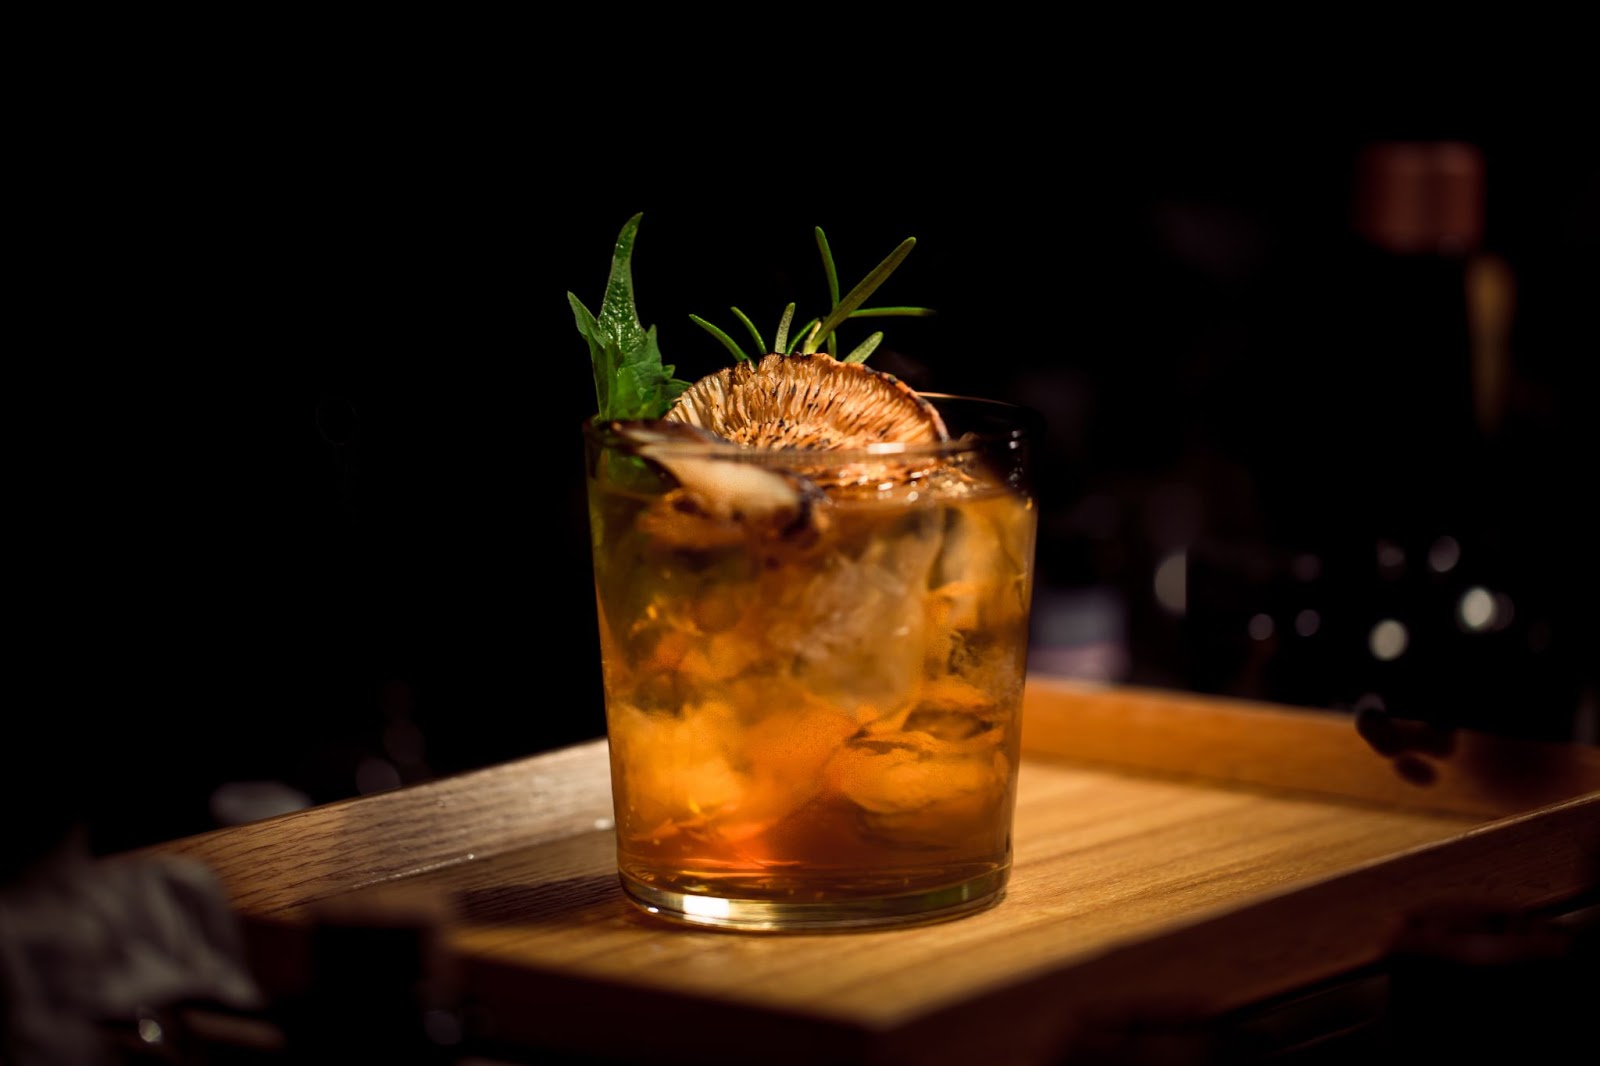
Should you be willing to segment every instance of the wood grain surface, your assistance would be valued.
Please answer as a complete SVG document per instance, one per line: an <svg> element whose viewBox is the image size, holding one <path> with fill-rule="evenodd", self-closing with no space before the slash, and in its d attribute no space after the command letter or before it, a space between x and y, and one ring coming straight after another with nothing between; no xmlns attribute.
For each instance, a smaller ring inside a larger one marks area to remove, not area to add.
<svg viewBox="0 0 1600 1066"><path fill-rule="evenodd" d="M164 844L211 864L256 932L269 979L290 984L315 967L307 936L328 925L366 920L426 925L437 935L452 980L502 1039L529 1046L667 1063L762 1062L1041 1062L1056 1059L1094 1019L1148 1010L1213 1015L1376 960L1417 910L1438 905L1549 906L1600 886L1600 753L1583 746L1513 744L1458 734L1424 781L1367 745L1346 716L1152 691L1101 689L1039 679L1030 682L1011 886L997 907L952 922L870 933L756 935L674 927L634 909L617 887L605 746L602 740L471 774Z"/></svg>

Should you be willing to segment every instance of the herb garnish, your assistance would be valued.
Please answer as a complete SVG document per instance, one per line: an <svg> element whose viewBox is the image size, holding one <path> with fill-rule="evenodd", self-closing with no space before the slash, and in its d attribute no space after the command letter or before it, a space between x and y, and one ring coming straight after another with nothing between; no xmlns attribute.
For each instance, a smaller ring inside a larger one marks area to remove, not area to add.
<svg viewBox="0 0 1600 1066"><path fill-rule="evenodd" d="M631 275L631 255L642 212L627 220L617 240L599 316L593 315L571 291L568 295L578 329L589 345L598 405L597 421L661 418L675 401L692 383L674 378L675 366L663 363L654 326L645 329L638 320ZM837 358L837 328L847 320L870 317L914 317L934 314L928 308L899 306L863 307L864 302L884 283L914 247L916 238L907 238L841 299L833 256L822 228L814 229L828 285L832 310L824 319L813 318L791 334L795 303L786 306L770 347L742 309L729 308L750 334L759 356L774 353L816 353L819 348ZM690 319L718 339L739 362L752 359L728 334L700 316L690 315ZM843 358L845 362L863 363L882 342L883 332L875 332Z"/></svg>
<svg viewBox="0 0 1600 1066"><path fill-rule="evenodd" d="M932 309L917 307L862 307L863 303L883 284L914 247L916 238L907 238L841 299L835 265L824 231L817 226L814 231L829 289L832 310L825 319L811 319L790 337L790 327L797 304L789 303L784 311L772 346L767 346L762 336L745 313L736 307L729 308L751 335L760 356L771 353L815 353L822 344L827 354L837 357L837 327L848 319L871 317L908 317L932 315ZM718 339L738 362L752 359L726 332L699 316L690 315L691 320ZM844 357L845 362L864 362L882 341L883 333L878 330Z"/></svg>
<svg viewBox="0 0 1600 1066"><path fill-rule="evenodd" d="M617 239L607 283L598 318L588 310L574 294L567 292L578 329L589 345L598 405L597 421L661 418L690 383L673 377L675 366L663 364L654 326L645 330L637 317L631 274L631 254L642 211L627 221Z"/></svg>

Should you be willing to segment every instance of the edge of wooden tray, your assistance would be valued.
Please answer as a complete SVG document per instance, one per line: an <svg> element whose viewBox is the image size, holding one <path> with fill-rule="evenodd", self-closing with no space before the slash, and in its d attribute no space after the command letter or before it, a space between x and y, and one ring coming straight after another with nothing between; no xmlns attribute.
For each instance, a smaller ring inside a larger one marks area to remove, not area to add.
<svg viewBox="0 0 1600 1066"><path fill-rule="evenodd" d="M1424 742L1409 749L1381 753L1360 734L1353 714L1135 687L1102 686L1060 678L1030 677L1025 693L1023 747L1027 754L1362 802L1490 819L1504 817L1600 790L1600 747L1513 738L1460 729L1423 729L1420 723L1407 723Z"/></svg>
<svg viewBox="0 0 1600 1066"><path fill-rule="evenodd" d="M1073 1042L1098 1024L1143 1020L1172 1023L1207 1019L1357 971L1386 957L1413 921L1435 915L1502 915L1556 909L1590 897L1600 888L1600 793L1595 792L1463 830L1460 835L1395 853L1307 883L1288 886L1246 905L1203 915L1156 936L1123 944L1084 964L1020 977L1014 982L921 1015L881 1035L874 1062L923 1066L972 1061L974 1056L993 1063L1063 1061ZM1002 1013L1009 1022L999 1035L981 1023Z"/></svg>
<svg viewBox="0 0 1600 1066"><path fill-rule="evenodd" d="M1426 757L1431 779L1406 777L1396 758L1377 752L1358 734L1350 716L1339 713L1148 689L1090 685L1062 679L1030 677L1024 697L1024 754L1137 771L1490 819L1501 818L1600 790L1600 747L1518 740L1457 730L1448 753ZM402 789L354 798L156 845L141 852L188 855L209 865L224 884L238 910L264 915L446 865L531 846L608 826L612 817L606 742L602 738Z"/></svg>
<svg viewBox="0 0 1600 1066"><path fill-rule="evenodd" d="M1153 937L1118 946L1077 966L1034 973L879 1031L750 1006L736 1029L748 1035L779 1032L793 1049L848 1050L859 1061L893 1064L1029 1061L1060 1052L1086 1018L1144 1006L1195 1013L1216 1012L1366 964L1381 956L1408 913L1444 902L1524 908L1544 906L1600 888L1600 749L1574 744L1550 744L1453 731L1447 747L1424 752L1431 777L1402 772L1396 753L1377 752L1357 731L1351 715L1182 693L1030 677L1024 703L1024 750L1029 759L1061 760L1129 772L1469 817L1461 834L1272 893L1243 907L1202 915ZM598 739L461 775L173 841L146 851L189 856L210 865L260 942L276 951L274 984L292 984L306 944L285 926L359 888L366 904L386 885L403 910L407 878L427 871L611 828L606 741ZM509 965L496 984L515 1000L518 989L577 1004L588 986L566 974ZM636 993L640 1010L676 1019L694 998ZM1006 1019L1000 1039L983 1020ZM712 1004L699 1013L721 1017L727 1005Z"/></svg>

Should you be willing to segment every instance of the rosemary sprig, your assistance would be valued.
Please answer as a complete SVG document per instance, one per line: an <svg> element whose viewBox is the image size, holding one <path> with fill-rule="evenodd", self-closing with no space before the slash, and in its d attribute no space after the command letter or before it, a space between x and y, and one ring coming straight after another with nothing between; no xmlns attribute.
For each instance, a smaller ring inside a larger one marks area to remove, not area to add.
<svg viewBox="0 0 1600 1066"><path fill-rule="evenodd" d="M788 342L788 335L793 316L797 305L792 301L786 306L776 333L773 351L783 352Z"/></svg>
<svg viewBox="0 0 1600 1066"><path fill-rule="evenodd" d="M713 324L699 316L691 314L690 318L692 322L698 325L714 336L734 357L736 361L748 361L750 358L729 335Z"/></svg>
<svg viewBox="0 0 1600 1066"><path fill-rule="evenodd" d="M826 318L809 320L798 331L790 331L796 304L790 303L785 309L772 347L768 349L760 332L739 307L729 308L750 333L758 351L754 356L745 352L731 336L705 319L691 313L690 320L714 336L738 361L748 361L770 352L812 354L822 348L827 354L837 357L837 328L846 321L870 317L925 317L935 313L929 308L910 306L866 307L865 302L892 274L915 246L916 238L907 238L846 294L841 298L836 267L825 233L820 226L814 232L829 292L830 311ZM882 342L883 332L877 332L855 347L845 358L845 362L864 362Z"/></svg>
<svg viewBox="0 0 1600 1066"><path fill-rule="evenodd" d="M839 304L839 287L836 269L829 244L821 227L816 227L814 231L815 239L823 262L830 302L830 308L836 308ZM827 348L829 355L836 355L837 349L836 334L830 332L828 336Z"/></svg>

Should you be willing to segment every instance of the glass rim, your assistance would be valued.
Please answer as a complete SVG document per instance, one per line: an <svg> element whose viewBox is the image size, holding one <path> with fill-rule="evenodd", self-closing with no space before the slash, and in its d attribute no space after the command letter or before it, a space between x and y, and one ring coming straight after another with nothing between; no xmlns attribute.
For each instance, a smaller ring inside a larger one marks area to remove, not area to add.
<svg viewBox="0 0 1600 1066"><path fill-rule="evenodd" d="M864 458L905 457L917 458L957 455L999 447L1013 449L1021 447L1042 432L1043 417L1031 407L1005 400L967 394L922 392L917 395L933 403L947 419L953 408L964 407L983 425L954 430L949 440L914 443L884 442L849 448L792 447L777 449L752 448L730 441L656 441L641 445L623 440L611 430L608 423L586 418L582 426L584 435L603 447L614 442L628 450L647 448L652 454L670 457L700 457L755 462L787 463L796 459L830 465L841 464Z"/></svg>

